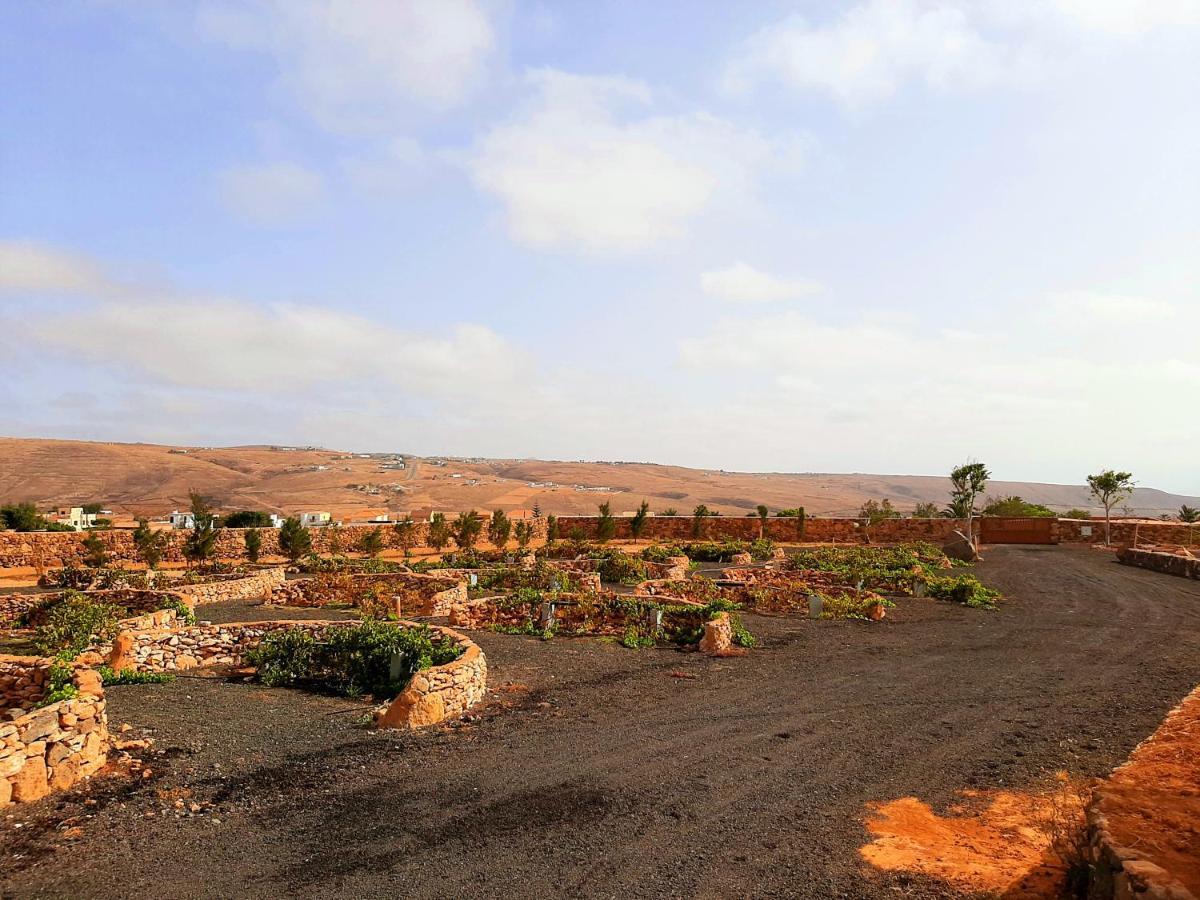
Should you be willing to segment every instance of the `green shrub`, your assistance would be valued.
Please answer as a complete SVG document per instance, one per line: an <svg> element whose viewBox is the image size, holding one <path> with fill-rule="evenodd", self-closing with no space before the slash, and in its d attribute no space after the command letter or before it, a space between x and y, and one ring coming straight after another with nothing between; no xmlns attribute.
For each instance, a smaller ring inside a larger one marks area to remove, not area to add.
<svg viewBox="0 0 1200 900"><path fill-rule="evenodd" d="M929 596L934 598L963 604L969 607L983 609L994 609L997 601L1001 596L1000 592L986 587L974 575L964 574L956 576L934 576L928 580L927 588Z"/></svg>
<svg viewBox="0 0 1200 900"><path fill-rule="evenodd" d="M656 646L656 640L653 635L643 634L636 625L630 624L626 628L620 642L622 646L631 649L637 649L650 648Z"/></svg>
<svg viewBox="0 0 1200 900"><path fill-rule="evenodd" d="M646 580L647 575L644 561L630 555L618 551L607 554L598 567L598 571L602 581L612 583L619 583L629 585L637 584Z"/></svg>
<svg viewBox="0 0 1200 900"><path fill-rule="evenodd" d="M676 544L661 544L645 548L641 553L642 558L648 561L659 563L666 563L670 557L686 556L684 550Z"/></svg>
<svg viewBox="0 0 1200 900"><path fill-rule="evenodd" d="M348 696L373 695L376 699L393 697L404 689L415 672L433 666L443 665L459 657L463 650L457 643L425 626L402 626L384 621L366 620L360 623L329 627L323 641L317 641L308 631L288 630L268 634L256 649L247 654L248 661L257 668L260 680L271 686L306 684L327 689ZM393 676L393 659L399 663Z"/></svg>
<svg viewBox="0 0 1200 900"><path fill-rule="evenodd" d="M73 667L64 659L60 658L55 660L51 666L45 695L34 705L38 708L78 697L78 689L73 682Z"/></svg>
<svg viewBox="0 0 1200 900"><path fill-rule="evenodd" d="M730 620L732 632L732 640L735 645L746 648L752 648L758 645L758 641L746 627L739 616L731 614Z"/></svg>
<svg viewBox="0 0 1200 900"><path fill-rule="evenodd" d="M114 605L96 601L83 594L71 591L67 593L63 600L50 608L45 621L35 632L34 644L38 651L46 655L63 654L76 655L98 641L113 639L117 633L121 611Z"/></svg>

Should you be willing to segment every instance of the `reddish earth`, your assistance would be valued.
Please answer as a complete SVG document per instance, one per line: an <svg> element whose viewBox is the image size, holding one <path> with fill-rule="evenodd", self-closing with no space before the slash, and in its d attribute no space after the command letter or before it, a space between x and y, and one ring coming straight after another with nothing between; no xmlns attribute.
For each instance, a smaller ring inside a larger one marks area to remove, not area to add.
<svg viewBox="0 0 1200 900"><path fill-rule="evenodd" d="M994 613L925 600L903 600L879 623L745 616L763 644L740 659L716 659L670 650L630 651L610 642L474 633L488 657L490 700L468 721L415 733L376 733L354 725L365 704L235 681L183 677L171 684L115 687L109 691L110 717L134 726L128 737L153 737L150 779L95 781L88 789L41 801L0 817L0 897L367 897L790 896L810 898L964 898L973 890L940 874L872 866L860 853L875 838L863 821L898 798L919 797L942 820L963 817L957 808L1035 792L1058 770L1099 778L1118 766L1200 680L1200 584L1119 565L1109 555L1064 547L992 549L977 574L1009 597ZM245 620L247 609L206 609L206 615ZM922 826L941 827L905 804Z"/></svg>
<svg viewBox="0 0 1200 900"><path fill-rule="evenodd" d="M911 510L918 501L946 502L950 485L945 477L904 475L737 473L638 463L562 462L534 460L449 461L442 467L416 458L405 470L381 470L379 461L332 450L275 450L265 447L215 448L173 448L157 445L0 438L0 502L30 501L46 507L100 501L121 513L159 515L184 506L192 487L218 499L222 509L249 508L283 512L326 510L339 517L364 518L383 511L405 512L424 507L446 510L531 508L535 502L548 513L593 515L599 503L610 500L615 513L633 510L645 498L656 512L671 506L685 512L701 503L729 515L743 515L762 502L774 509L802 506L812 515L854 515L866 499L890 498L900 511ZM1085 486L993 481L988 490L997 495L1015 494L1058 509L1091 506ZM1144 513L1176 512L1181 504L1200 505L1200 499L1138 487L1128 505ZM575 485L609 488L607 493L578 490ZM555 482L553 488L531 488L529 482ZM366 485L377 487L379 493L366 493Z"/></svg>
<svg viewBox="0 0 1200 900"><path fill-rule="evenodd" d="M1140 857L1161 867L1195 894L1200 897L1200 691L1199 687L1164 722L1154 735L1135 750L1128 763L1117 770L1102 788L1101 810L1106 817L1113 839L1118 846L1133 848Z"/></svg>

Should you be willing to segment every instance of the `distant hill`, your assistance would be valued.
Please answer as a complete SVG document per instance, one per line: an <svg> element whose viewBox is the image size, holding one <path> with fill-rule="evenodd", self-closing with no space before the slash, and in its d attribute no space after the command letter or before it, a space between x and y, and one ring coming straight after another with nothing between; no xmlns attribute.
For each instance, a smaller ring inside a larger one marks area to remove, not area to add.
<svg viewBox="0 0 1200 900"><path fill-rule="evenodd" d="M639 463L571 462L528 460L435 460L405 457L403 469L388 455L363 456L346 451L257 447L209 448L32 439L0 438L0 502L33 502L43 508L99 501L121 513L158 515L186 505L189 488L213 497L222 509L248 508L282 512L325 510L344 518L365 518L379 512L404 512L425 507L445 510L541 507L542 511L563 514L594 514L598 503L610 500L615 514L634 509L644 497L656 512L671 507L688 514L699 502L728 515L743 515L762 502L774 509L802 506L812 515L852 515L866 499L887 497L902 512L925 500L945 504L950 486L946 477L913 475L736 473ZM995 481L989 483L989 495L1014 495L1061 510L1092 507L1085 486ZM1150 516L1176 512L1181 504L1200 506L1200 498L1172 494L1151 488L1137 488L1128 505L1138 514Z"/></svg>

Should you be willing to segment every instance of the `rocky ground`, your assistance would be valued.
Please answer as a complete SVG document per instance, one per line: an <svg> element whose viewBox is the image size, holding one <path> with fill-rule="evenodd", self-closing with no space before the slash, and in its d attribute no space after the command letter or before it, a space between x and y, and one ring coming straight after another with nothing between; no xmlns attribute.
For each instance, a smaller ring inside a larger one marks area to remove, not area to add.
<svg viewBox="0 0 1200 900"><path fill-rule="evenodd" d="M746 617L764 645L743 658L717 660L671 650L631 651L603 641L477 634L490 662L492 698L467 722L417 733L370 732L359 724L363 703L210 678L181 678L168 685L110 688L110 721L134 726L124 737L150 737L149 777L100 779L82 791L5 812L0 821L0 894L7 896L175 897L182 896L647 896L958 897L962 892L934 879L873 871L860 857L868 805L913 795L943 810L963 788L1027 789L1057 770L1100 776L1122 761L1200 679L1200 584L1121 566L1099 550L994 548L978 574L1009 597L997 612L982 612L925 600L906 600L880 624ZM276 612L206 607L205 617L228 621Z"/></svg>

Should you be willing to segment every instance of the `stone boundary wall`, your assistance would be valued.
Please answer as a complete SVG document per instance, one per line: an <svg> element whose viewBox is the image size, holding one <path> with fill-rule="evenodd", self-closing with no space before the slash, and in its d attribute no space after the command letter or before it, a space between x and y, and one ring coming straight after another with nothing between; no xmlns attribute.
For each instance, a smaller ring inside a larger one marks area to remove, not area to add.
<svg viewBox="0 0 1200 900"><path fill-rule="evenodd" d="M1196 900L1200 887L1200 867L1192 847L1188 847L1187 829L1200 819L1200 797L1195 790L1200 774L1200 688L1194 690L1168 714L1155 733L1136 747L1127 761L1097 786L1087 813L1087 832L1093 867L1088 900L1127 900L1134 897L1163 900Z"/></svg>
<svg viewBox="0 0 1200 900"><path fill-rule="evenodd" d="M145 631L131 634L131 645L114 651L108 662L116 671L132 668L138 671L181 671L208 666L244 666L248 652L256 647L267 634L278 631L297 630L322 636L328 628L354 624L343 621L316 620L197 625L179 629ZM480 648L462 634L444 627L401 620L395 624L408 627L427 627L449 637L465 649L457 660L418 672L403 692L375 712L378 727L392 728L420 727L458 716L483 699L486 692L486 660Z"/></svg>
<svg viewBox="0 0 1200 900"><path fill-rule="evenodd" d="M466 581L429 574L407 573L380 573L362 574L322 573L311 578L288 581L275 586L268 601L270 604L303 607L324 607L343 604L361 608L364 597L372 596L387 607L383 612L400 617L406 615L439 616L448 614L452 605L467 599Z"/></svg>
<svg viewBox="0 0 1200 900"><path fill-rule="evenodd" d="M81 544L87 535L81 532L19 532L1 531L0 536L0 568L58 568L69 564L82 565L85 552ZM379 527L386 551L402 551L399 536L391 523L309 528L313 549L317 554L354 553L356 544L364 534ZM89 533L98 535L104 543L111 562L135 563L140 561L130 530L101 530ZM223 561L241 561L245 559L244 529L222 529L217 531L214 558ZM163 561L173 563L184 562L183 548L188 532L184 530L165 531L168 541ZM262 558L282 557L278 541L278 528L260 528ZM427 547L429 523L415 523L415 547ZM546 522L545 517L532 520L535 541L545 538Z"/></svg>
<svg viewBox="0 0 1200 900"><path fill-rule="evenodd" d="M1200 551L1200 524L1190 524L1174 522L1136 522L1112 521L1111 526L1111 542L1115 546L1146 545L1191 548ZM1052 529L1059 542L1101 544L1105 543L1105 524L1103 518L1093 519L1057 519ZM1090 535L1083 533L1090 528Z"/></svg>
<svg viewBox="0 0 1200 900"><path fill-rule="evenodd" d="M757 518L726 516L704 518L700 537L693 536L693 520L691 516L656 516L648 519L640 539L647 541L677 542L737 540L752 541L759 537L761 521ZM854 543L868 543L868 535L859 519L808 517L804 520L802 532L798 518L772 518L765 523L765 537L775 542ZM922 540L939 543L949 538L955 530L965 528L965 519L888 519L869 528L869 542L884 544ZM558 524L560 538L568 539L576 528L582 530L586 539L595 539L599 517L559 517ZM628 518L617 518L615 540L632 540Z"/></svg>
<svg viewBox="0 0 1200 900"><path fill-rule="evenodd" d="M0 705L6 710L0 720L0 808L12 803L37 800L54 791L64 789L99 770L106 762L109 742L104 694L100 676L94 669L75 665L72 680L78 692L76 697L37 708L36 704L45 696L54 660L35 657L0 656Z"/></svg>
<svg viewBox="0 0 1200 900"><path fill-rule="evenodd" d="M1117 560L1124 564L1148 569L1185 578L1200 579L1200 558L1171 553L1129 548L1122 548L1117 551Z"/></svg>
<svg viewBox="0 0 1200 900"><path fill-rule="evenodd" d="M249 575L239 574L218 577L199 583L182 585L171 587L169 579L164 579L164 585L177 592L191 597L195 605L250 599L269 599L275 587L283 584L286 580L285 568L281 567L272 567L259 570Z"/></svg>
<svg viewBox="0 0 1200 900"><path fill-rule="evenodd" d="M24 616L31 614L34 620L29 624L36 625L42 614L61 601L71 592L95 601L111 603L135 615L163 610L172 602L179 603L190 609L194 606L192 599L181 591L158 590L115 589L98 591L80 592L57 591L34 594L20 594L0 595L0 629L16 627L16 623Z"/></svg>

